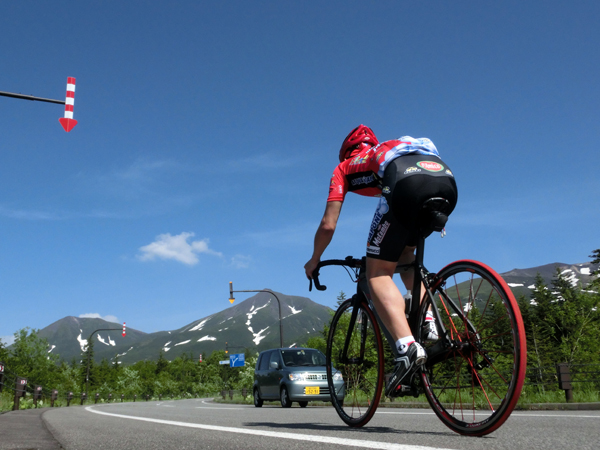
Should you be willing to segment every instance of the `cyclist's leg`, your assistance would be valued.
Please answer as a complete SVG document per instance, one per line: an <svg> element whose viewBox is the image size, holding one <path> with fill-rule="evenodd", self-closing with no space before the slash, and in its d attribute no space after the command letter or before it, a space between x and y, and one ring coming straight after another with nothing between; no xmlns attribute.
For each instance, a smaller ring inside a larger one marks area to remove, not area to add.
<svg viewBox="0 0 600 450"><path fill-rule="evenodd" d="M399 261L408 263L414 260L413 250L405 247L412 236L410 230L399 222L399 218L403 218L407 215L404 210L405 197L398 196L396 190L399 179L403 179L403 164L398 163L403 157L391 162L386 168L382 182L382 196L373 218L369 233L367 244L367 257L366 276L373 303L380 319L391 335L395 343L400 339L413 335L406 319L404 298L393 281L392 277ZM408 289L412 289L412 282L414 275L414 270L400 275Z"/></svg>
<svg viewBox="0 0 600 450"><path fill-rule="evenodd" d="M366 274L369 285L369 289L373 303L377 311L379 317L395 342L402 338L412 335L410 328L406 319L404 298L393 281L392 277L398 263L367 257L367 272Z"/></svg>

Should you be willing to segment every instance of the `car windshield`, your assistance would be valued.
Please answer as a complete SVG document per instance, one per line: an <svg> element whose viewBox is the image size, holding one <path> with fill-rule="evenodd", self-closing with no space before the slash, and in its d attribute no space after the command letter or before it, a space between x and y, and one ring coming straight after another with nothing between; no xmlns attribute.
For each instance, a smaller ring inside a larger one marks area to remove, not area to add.
<svg viewBox="0 0 600 450"><path fill-rule="evenodd" d="M326 366L326 361L325 356L320 351L313 349L288 349L280 351L285 365L289 367L300 366Z"/></svg>

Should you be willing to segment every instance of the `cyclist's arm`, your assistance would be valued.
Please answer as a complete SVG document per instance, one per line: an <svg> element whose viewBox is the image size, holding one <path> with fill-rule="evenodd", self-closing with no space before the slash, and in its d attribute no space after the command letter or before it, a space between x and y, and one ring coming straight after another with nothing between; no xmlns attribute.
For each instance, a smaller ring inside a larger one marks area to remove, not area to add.
<svg viewBox="0 0 600 450"><path fill-rule="evenodd" d="M306 276L310 279L312 278L312 273L319 262L322 255L332 239L342 207L342 201L328 201L323 217L315 235L314 242L314 248L312 257L305 265Z"/></svg>

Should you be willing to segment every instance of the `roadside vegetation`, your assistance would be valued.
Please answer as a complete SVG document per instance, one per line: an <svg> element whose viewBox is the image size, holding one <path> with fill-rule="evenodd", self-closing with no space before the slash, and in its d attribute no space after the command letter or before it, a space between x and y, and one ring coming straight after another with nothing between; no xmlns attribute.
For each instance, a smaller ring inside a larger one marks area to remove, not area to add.
<svg viewBox="0 0 600 450"><path fill-rule="evenodd" d="M94 394L99 393L102 403L111 393L116 400L123 395L129 402L136 396L138 401L162 398L188 398L220 395L222 391L235 390L235 400L252 403L253 373L257 355L246 352L246 366L241 368L232 368L218 362L229 358L225 351L216 351L209 355L203 355L202 362L190 355L185 354L169 362L161 351L156 360L143 360L127 366L117 360L94 362L92 344L89 377L89 389L86 389L87 353L83 352L80 358L68 362L61 360L58 355L48 352L48 342L38 337L36 330L23 329L15 334L15 341L9 350L0 341L0 360L6 368L5 385L0 396L0 411L12 410L14 394L14 375L27 378L29 386L42 385L44 394L43 405L49 405L50 390L55 389L60 393L56 405L66 405L66 392L73 392L73 404L78 404L82 392L88 392L88 403L94 403ZM528 364L527 377L520 403L552 403L565 402L565 392L559 389L556 371L556 364L565 363L570 366L573 382L573 400L577 402L600 402L600 270L596 270L594 282L584 287L570 283L559 271L549 286L538 276L530 298L521 296L518 300L525 324L528 349ZM325 353L328 324L318 336L310 338L303 345L318 349ZM418 399L411 398L397 399L393 403L413 403L426 400L422 396ZM21 402L21 408L34 407L29 393ZM600 263L600 248L591 254L592 263ZM339 304L347 297L342 291L338 297ZM245 387L248 395L245 399L240 394ZM387 347L386 355L392 355Z"/></svg>

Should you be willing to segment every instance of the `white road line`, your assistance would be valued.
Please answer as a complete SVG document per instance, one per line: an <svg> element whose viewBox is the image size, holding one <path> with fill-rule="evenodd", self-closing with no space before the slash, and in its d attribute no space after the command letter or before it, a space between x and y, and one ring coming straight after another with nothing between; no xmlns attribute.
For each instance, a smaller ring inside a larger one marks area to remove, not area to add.
<svg viewBox="0 0 600 450"><path fill-rule="evenodd" d="M201 406L199 407L195 407L195 409L209 409L228 410L244 410L249 408L233 407L215 407L205 406Z"/></svg>
<svg viewBox="0 0 600 450"><path fill-rule="evenodd" d="M436 447L429 447L414 445L409 445L370 441L332 437L307 435L261 430L257 430L190 423L149 418L110 413L94 410L92 406L88 406L84 410L97 414L126 419L192 428L223 432L252 435L264 437L265 436L282 439L288 439L302 441L306 441L364 448L388 450L449 450Z"/></svg>
<svg viewBox="0 0 600 450"><path fill-rule="evenodd" d="M530 417L541 417L550 418L554 417L567 418L593 418L600 419L600 415L578 415L556 414L526 414L512 413L511 416Z"/></svg>

